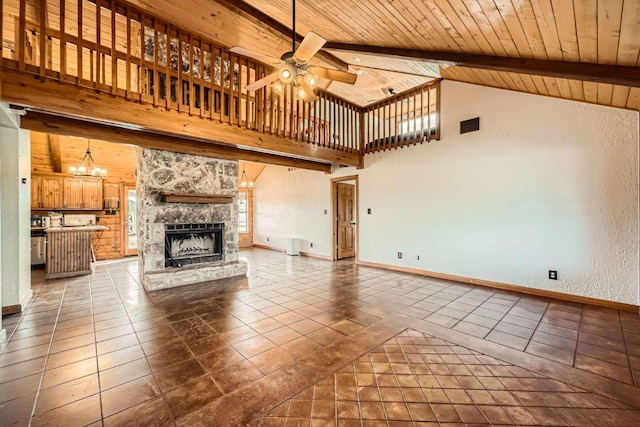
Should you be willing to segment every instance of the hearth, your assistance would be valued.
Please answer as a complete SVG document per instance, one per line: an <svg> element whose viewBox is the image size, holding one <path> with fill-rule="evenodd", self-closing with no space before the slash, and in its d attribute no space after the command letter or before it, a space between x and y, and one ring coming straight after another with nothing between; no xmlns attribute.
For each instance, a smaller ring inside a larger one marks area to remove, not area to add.
<svg viewBox="0 0 640 427"><path fill-rule="evenodd" d="M165 268L181 267L186 265L218 261L223 259L223 246L224 223L201 223L197 224L165 224Z"/></svg>

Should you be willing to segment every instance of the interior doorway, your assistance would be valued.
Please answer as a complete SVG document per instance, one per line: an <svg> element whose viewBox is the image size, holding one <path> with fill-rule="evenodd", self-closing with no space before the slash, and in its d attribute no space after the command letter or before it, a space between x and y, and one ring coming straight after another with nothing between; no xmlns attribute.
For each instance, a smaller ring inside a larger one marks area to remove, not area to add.
<svg viewBox="0 0 640 427"><path fill-rule="evenodd" d="M341 178L335 178L331 180L332 190L333 222L333 259L336 260L354 257L357 259L358 243L358 176L349 176Z"/></svg>
<svg viewBox="0 0 640 427"><path fill-rule="evenodd" d="M125 185L123 186L124 204L123 220L124 224L123 231L124 236L123 240L124 244L125 256L137 255L137 222L137 196L135 186Z"/></svg>

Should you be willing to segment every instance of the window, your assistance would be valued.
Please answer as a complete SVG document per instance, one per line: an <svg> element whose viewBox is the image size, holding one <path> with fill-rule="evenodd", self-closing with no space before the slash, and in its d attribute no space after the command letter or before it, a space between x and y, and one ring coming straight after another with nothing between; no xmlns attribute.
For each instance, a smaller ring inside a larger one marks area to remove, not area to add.
<svg viewBox="0 0 640 427"><path fill-rule="evenodd" d="M249 228L248 219L248 193L241 191L238 195L238 233L249 233L248 226Z"/></svg>

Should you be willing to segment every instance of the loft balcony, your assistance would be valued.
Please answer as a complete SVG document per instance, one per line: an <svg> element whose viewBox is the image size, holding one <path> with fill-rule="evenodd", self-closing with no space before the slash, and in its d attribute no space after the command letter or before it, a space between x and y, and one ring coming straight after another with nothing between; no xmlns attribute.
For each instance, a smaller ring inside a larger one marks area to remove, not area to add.
<svg viewBox="0 0 640 427"><path fill-rule="evenodd" d="M225 47L173 25L123 2L100 0L6 0L1 3L3 48L0 60L1 100L28 109L22 127L48 132L76 134L91 131L111 140L174 150L232 156L279 164L290 164L293 157L296 166L328 171L331 164L363 167L364 154L439 139L439 81L364 108L317 89L316 101L309 103L298 100L289 85L279 94L269 86L250 93L244 87L272 72L272 67L231 52Z"/></svg>

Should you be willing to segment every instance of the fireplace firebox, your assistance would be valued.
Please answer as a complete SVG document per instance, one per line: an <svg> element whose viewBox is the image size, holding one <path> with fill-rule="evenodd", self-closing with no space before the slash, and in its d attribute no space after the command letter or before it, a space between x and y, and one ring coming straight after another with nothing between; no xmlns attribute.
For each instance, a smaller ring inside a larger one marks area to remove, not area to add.
<svg viewBox="0 0 640 427"><path fill-rule="evenodd" d="M191 264L211 262L218 261L223 259L223 239L224 223L204 223L200 224L165 224L165 268L173 268Z"/></svg>

